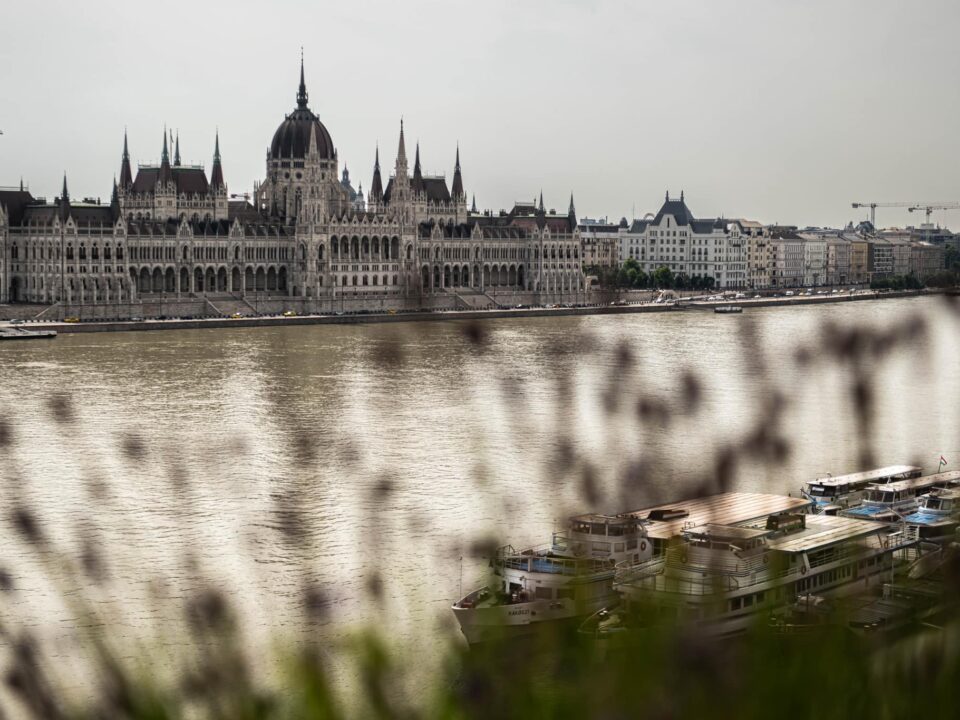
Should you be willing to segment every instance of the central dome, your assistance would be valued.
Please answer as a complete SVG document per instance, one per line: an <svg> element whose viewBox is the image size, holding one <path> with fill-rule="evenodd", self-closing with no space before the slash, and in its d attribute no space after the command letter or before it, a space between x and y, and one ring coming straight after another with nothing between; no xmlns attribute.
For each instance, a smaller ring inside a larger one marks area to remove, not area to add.
<svg viewBox="0 0 960 720"><path fill-rule="evenodd" d="M319 119L308 107L307 102L308 98L305 85L303 63L301 63L301 75L297 101L298 108L287 117L277 130L272 140L270 152L272 159L304 159L309 152L311 145L311 140L315 135L317 153L321 159L335 160L335 151L331 136Z"/></svg>

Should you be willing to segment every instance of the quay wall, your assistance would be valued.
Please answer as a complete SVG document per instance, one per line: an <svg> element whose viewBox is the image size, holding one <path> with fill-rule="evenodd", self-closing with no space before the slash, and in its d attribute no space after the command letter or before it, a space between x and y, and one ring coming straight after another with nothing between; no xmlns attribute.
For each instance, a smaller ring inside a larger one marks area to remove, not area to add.
<svg viewBox="0 0 960 720"><path fill-rule="evenodd" d="M358 324L466 320L526 317L552 317L641 313L684 312L712 312L715 306L725 303L711 303L596 305L587 307L503 309L455 309L456 302L448 302L446 307L412 311L402 307L385 307L384 312L369 312L365 314L348 314L300 315L292 317L248 317L233 319L220 316L191 319L153 320L119 320L67 323L55 321L30 324L32 328L54 329L59 333L142 331L186 329L208 329L230 327L259 327L285 325L344 324ZM930 291L898 291L876 294L748 299L735 302L744 308L809 305L910 297L938 294ZM522 304L524 293L517 293L516 304ZM290 306L285 303L279 302L277 313ZM165 304L164 310L172 306Z"/></svg>

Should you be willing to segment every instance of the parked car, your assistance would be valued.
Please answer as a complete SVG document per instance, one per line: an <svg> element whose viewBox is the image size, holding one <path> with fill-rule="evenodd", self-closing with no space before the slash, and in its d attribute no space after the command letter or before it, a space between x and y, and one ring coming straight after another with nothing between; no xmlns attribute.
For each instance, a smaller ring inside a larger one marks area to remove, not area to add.
<svg viewBox="0 0 960 720"><path fill-rule="evenodd" d="M81 318L73 316L69 316L71 317L65 317L64 320L65 323L79 323Z"/></svg>
<svg viewBox="0 0 960 720"><path fill-rule="evenodd" d="M298 316L296 312L292 310L288 310L283 312L283 316L286 317L293 317Z"/></svg>

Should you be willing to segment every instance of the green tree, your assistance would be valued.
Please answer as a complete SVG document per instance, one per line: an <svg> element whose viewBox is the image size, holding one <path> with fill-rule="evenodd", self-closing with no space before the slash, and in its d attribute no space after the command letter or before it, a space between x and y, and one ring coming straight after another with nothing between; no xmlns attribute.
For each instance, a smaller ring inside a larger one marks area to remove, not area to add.
<svg viewBox="0 0 960 720"><path fill-rule="evenodd" d="M653 271L653 285L658 288L665 289L673 287L674 281L674 274L668 267L662 266Z"/></svg>

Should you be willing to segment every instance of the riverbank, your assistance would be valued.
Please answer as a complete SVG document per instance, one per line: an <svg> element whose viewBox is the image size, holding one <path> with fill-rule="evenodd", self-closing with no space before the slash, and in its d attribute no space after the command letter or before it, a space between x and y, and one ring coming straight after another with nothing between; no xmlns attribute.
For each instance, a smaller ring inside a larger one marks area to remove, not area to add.
<svg viewBox="0 0 960 720"><path fill-rule="evenodd" d="M735 304L747 310L754 308L824 304L923 296L940 293L928 290L920 291L859 292L825 295L775 297L714 301L682 301L671 303L612 304L603 306L523 308L484 310L458 310L407 312L376 312L361 314L340 314L223 318L99 321L70 323L57 321L31 323L29 328L54 330L58 333L116 332L223 328L230 327L264 327L285 325L356 324L465 320L469 321L521 317L563 317L567 316L645 313L712 311L716 306Z"/></svg>

